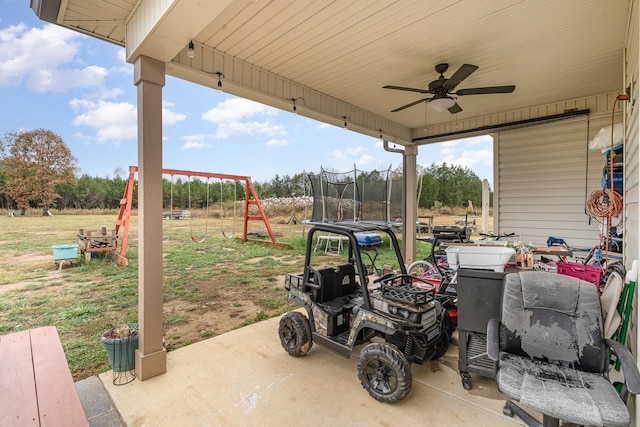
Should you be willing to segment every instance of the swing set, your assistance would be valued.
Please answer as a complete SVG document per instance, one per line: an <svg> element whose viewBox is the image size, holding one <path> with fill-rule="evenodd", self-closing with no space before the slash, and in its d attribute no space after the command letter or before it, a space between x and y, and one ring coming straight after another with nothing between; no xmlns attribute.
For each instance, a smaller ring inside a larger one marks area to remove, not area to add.
<svg viewBox="0 0 640 427"><path fill-rule="evenodd" d="M278 245L283 245L283 243L277 242L276 238L249 176L245 176L174 169L162 169L162 174L172 175L172 184L174 175L180 175L188 177L189 209L191 208L191 193L190 184L193 177L207 178L207 195L206 204L207 222L209 211L209 179L220 179L221 189L221 212L222 210L222 180L234 180L234 223L236 215L236 187L237 181L244 181L245 186L244 209L244 221L242 241L245 242L250 240ZM122 242L116 256L119 262L124 265L129 265L126 255L128 235L133 198L133 191L135 183L135 176L138 170L138 166L129 166L130 173L120 205L118 217L115 223L115 232L118 237L122 227ZM248 238L248 222L257 220L262 221L270 237L270 241ZM201 236L194 236L190 223L190 229L191 239L195 242L203 242L207 236L207 226L205 221L205 233ZM260 215L250 215L250 206L255 206ZM228 235L222 230L224 237L231 238L235 236L233 231Z"/></svg>
<svg viewBox="0 0 640 427"><path fill-rule="evenodd" d="M191 238L194 242L201 243L205 241L207 237L207 227L209 216L209 178L207 178L206 193L206 202L205 221L205 225L204 234L199 237L194 236L193 231L192 223L193 215L189 214L189 229ZM188 187L188 207L190 213L192 208L191 201L191 176L187 183ZM172 182L173 185L173 179Z"/></svg>

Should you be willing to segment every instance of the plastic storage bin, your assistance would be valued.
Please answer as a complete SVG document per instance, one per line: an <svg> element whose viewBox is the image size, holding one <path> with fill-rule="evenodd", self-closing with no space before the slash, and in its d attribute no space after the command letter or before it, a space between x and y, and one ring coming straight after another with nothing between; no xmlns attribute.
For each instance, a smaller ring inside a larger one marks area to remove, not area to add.
<svg viewBox="0 0 640 427"><path fill-rule="evenodd" d="M515 253L515 249L506 247L488 245L486 246L452 246L445 249L447 256L447 261L450 267L455 270L460 268L492 270L496 272L504 272L505 265Z"/></svg>
<svg viewBox="0 0 640 427"><path fill-rule="evenodd" d="M62 244L60 245L53 245L52 247L53 249L54 261L73 259L77 258L78 254L78 244Z"/></svg>
<svg viewBox="0 0 640 427"><path fill-rule="evenodd" d="M577 278L594 284L600 289L601 278L603 270L601 266L591 265L586 265L578 263L566 262L561 262L556 262L557 269L557 273Z"/></svg>

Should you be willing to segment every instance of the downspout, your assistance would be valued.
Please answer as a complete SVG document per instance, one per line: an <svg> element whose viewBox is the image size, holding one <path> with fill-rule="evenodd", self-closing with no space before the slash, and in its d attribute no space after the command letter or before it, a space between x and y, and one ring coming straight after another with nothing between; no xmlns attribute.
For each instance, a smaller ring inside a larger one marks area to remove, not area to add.
<svg viewBox="0 0 640 427"><path fill-rule="evenodd" d="M389 141L382 139L383 143L383 147L385 151L393 153L397 153L402 154L402 169L403 173L402 178L402 213L403 223L402 227L403 233L403 255L405 259L405 264L407 261L407 254L415 253L415 249L408 248L409 243L409 239L404 238L406 234L405 232L406 216L406 190L407 184L406 161L405 151L397 148L393 148L389 146Z"/></svg>

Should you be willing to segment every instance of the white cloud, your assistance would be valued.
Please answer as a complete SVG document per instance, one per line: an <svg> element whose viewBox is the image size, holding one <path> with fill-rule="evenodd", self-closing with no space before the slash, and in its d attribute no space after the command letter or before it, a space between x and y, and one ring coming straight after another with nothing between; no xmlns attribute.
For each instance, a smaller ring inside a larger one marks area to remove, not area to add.
<svg viewBox="0 0 640 427"><path fill-rule="evenodd" d="M99 99L117 98L119 96L124 94L124 90L121 88L116 88L118 87L110 89L104 88L96 93L95 96Z"/></svg>
<svg viewBox="0 0 640 427"><path fill-rule="evenodd" d="M73 110L81 112L73 121L75 126L86 126L96 130L96 136L99 142L112 141L118 141L137 138L137 116L136 107L132 104L125 102L117 103L113 102L101 101L97 102L79 99L74 99L70 101Z"/></svg>
<svg viewBox="0 0 640 427"><path fill-rule="evenodd" d="M131 103L125 102L114 102L103 100L94 101L86 99L75 98L69 102L73 110L78 113L73 122L74 126L85 126L94 129L96 133L96 138L99 142L131 140L137 138L137 107ZM168 102L163 102L162 116L163 124L170 125L186 120L186 114L174 112L169 107L174 105Z"/></svg>
<svg viewBox="0 0 640 427"><path fill-rule="evenodd" d="M64 92L74 88L95 87L99 87L103 85L107 72L105 68L97 66L89 66L82 69L44 69L34 70L28 74L27 86L39 92Z"/></svg>
<svg viewBox="0 0 640 427"><path fill-rule="evenodd" d="M331 157L338 160L342 160L346 159L346 157L344 153L340 150L336 149L337 150L334 150L329 153L330 157Z"/></svg>
<svg viewBox="0 0 640 427"><path fill-rule="evenodd" d="M133 65L126 62L126 52L124 48L120 48L116 53L116 60L118 65L111 68L113 71L124 74L133 74Z"/></svg>
<svg viewBox="0 0 640 427"><path fill-rule="evenodd" d="M171 107L175 106L175 104L168 101L163 101L162 115L163 125L171 125L180 122L185 121L187 117L184 113L178 113L171 110Z"/></svg>
<svg viewBox="0 0 640 427"><path fill-rule="evenodd" d="M204 141L207 137L207 135L197 134L199 135L189 135L182 137L186 142L183 144L182 149L185 150L201 148L207 147L209 145Z"/></svg>
<svg viewBox="0 0 640 427"><path fill-rule="evenodd" d="M289 142L291 141L284 139L272 139L268 141L267 140L266 146L270 147L274 147L285 146L291 143Z"/></svg>
<svg viewBox="0 0 640 427"><path fill-rule="evenodd" d="M98 87L103 85L108 71L102 67L96 66L77 67L73 65L80 46L78 40L81 35L54 25L48 24L41 28L30 28L23 24L18 24L0 30L0 86L15 86L26 82L27 87L38 92L54 91L61 92L80 87Z"/></svg>
<svg viewBox="0 0 640 427"><path fill-rule="evenodd" d="M167 108L162 108L162 125L173 125L179 122L184 122L187 118L187 114L177 113Z"/></svg>
<svg viewBox="0 0 640 427"><path fill-rule="evenodd" d="M493 153L491 150L483 149L481 150L464 150L449 154L443 158L441 163L445 162L450 165L456 165L465 168L473 169L480 166L490 166L493 162Z"/></svg>
<svg viewBox="0 0 640 427"><path fill-rule="evenodd" d="M347 153L350 155L355 156L368 150L366 150L366 149L361 146L357 146L359 147L347 148Z"/></svg>
<svg viewBox="0 0 640 427"><path fill-rule="evenodd" d="M277 115L277 109L245 99L239 98L230 98L220 103L214 108L202 114L202 119L213 123L217 125L216 138L225 139L237 135L249 135L260 134L270 136L277 136L286 135L286 128L282 125L272 123L269 118Z"/></svg>
<svg viewBox="0 0 640 427"><path fill-rule="evenodd" d="M330 124L326 123L322 123L316 126L318 127L316 128L323 129L334 127Z"/></svg>
<svg viewBox="0 0 640 427"><path fill-rule="evenodd" d="M373 156L366 154L362 155L356 162L357 165L364 165L372 163L375 160Z"/></svg>
<svg viewBox="0 0 640 427"><path fill-rule="evenodd" d="M278 112L275 108L242 98L229 98L224 101L219 103L216 107L202 114L202 119L210 121L214 123L223 123L243 120L241 119L252 117L258 114L263 114L275 116Z"/></svg>

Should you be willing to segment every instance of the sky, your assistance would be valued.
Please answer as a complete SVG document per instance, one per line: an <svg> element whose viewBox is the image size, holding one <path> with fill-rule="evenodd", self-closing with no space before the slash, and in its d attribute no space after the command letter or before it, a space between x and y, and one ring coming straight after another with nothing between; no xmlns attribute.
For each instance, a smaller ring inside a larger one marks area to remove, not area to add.
<svg viewBox="0 0 640 427"><path fill-rule="evenodd" d="M77 160L78 176L85 174L95 177L127 176L129 165L137 165L137 125L136 88L133 83L133 66L125 61L124 48L39 20L32 11L27 0L0 0L0 134L45 128L59 135ZM303 172L319 172L321 168L339 172L351 171L354 166L363 171L401 167L402 155L384 151L381 140L224 93L168 76L163 91L163 167L169 168L250 176L254 182L266 182L277 176L293 175ZM491 137L485 136L419 147L418 164L425 167L443 162L470 168L482 179L492 180L493 155Z"/></svg>

